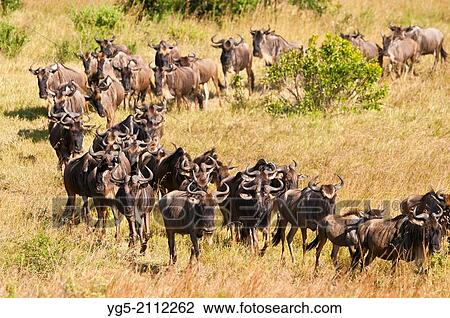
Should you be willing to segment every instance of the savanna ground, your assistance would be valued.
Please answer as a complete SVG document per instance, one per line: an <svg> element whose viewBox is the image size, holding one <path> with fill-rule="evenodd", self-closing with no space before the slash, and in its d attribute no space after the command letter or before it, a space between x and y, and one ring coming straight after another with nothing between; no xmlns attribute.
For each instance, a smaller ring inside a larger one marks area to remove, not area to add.
<svg viewBox="0 0 450 318"><path fill-rule="evenodd" d="M57 169L56 157L48 141L45 102L38 98L36 80L27 70L32 61L41 64L52 63L55 51L52 43L31 30L35 30L53 40L72 39L75 33L69 15L72 8L101 2L84 0L72 1L26 0L22 8L9 16L9 21L28 30L29 41L15 59L0 59L0 297L140 297L147 296L194 297L450 297L450 257L443 252L432 257L428 275L416 275L413 265L402 263L397 275L391 276L389 263L377 259L366 272L352 279L344 274L337 277L329 259L330 245L326 245L319 272L314 275L314 252L308 253L302 265L299 233L294 242L298 263L280 262L280 247L270 248L264 257L254 256L245 247L228 243L225 229L216 231L214 246L203 245L200 264L188 267L190 243L187 237L177 237L179 261L175 267L169 267L167 242L160 222L153 222L153 234L146 257L132 257L128 251L126 239L128 231L123 221L122 243L116 244L112 227L101 243L82 226L71 229L54 228L52 223L53 199L66 197L61 174ZM397 202L409 194L426 192L431 187L450 191L449 157L450 137L449 119L450 74L447 66L430 75L432 57L424 57L418 68L420 76L393 82L385 78L391 90L381 111L306 115L286 118L274 118L260 109L233 112L227 100L221 108L214 99L207 111L173 111L168 114L162 143L170 149L170 142L183 146L194 156L215 145L223 161L243 167L262 157L281 164L296 160L300 166L299 171L312 176L320 173L322 181L334 181L335 172L344 177L347 185L338 194L338 200L370 199L375 207L383 200ZM288 39L304 42L313 34L359 29L370 40L380 42L380 31L387 32L388 22L437 27L450 37L450 13L447 0L418 1L361 1L339 0L340 5L320 17L288 6L280 8L277 14L261 8L232 20L226 17L221 26L213 22L165 17L159 22L144 21L136 25L133 17L124 16L116 42L136 43L138 53L148 61L153 60L153 51L147 47L147 41L176 38L183 53L196 52L198 56L210 56L219 62L219 51L209 46L209 38L216 33L223 36L239 33L250 43L249 27L270 26ZM255 60L257 84L264 72L262 60ZM340 261L345 268L349 263L347 251L341 250ZM94 114L92 122L104 126L104 121ZM85 150L94 136L91 132L85 140ZM398 214L398 206L394 202L391 214ZM75 61L67 64L81 68L81 64ZM121 111L117 118L124 118L127 112ZM450 40L444 46L450 51ZM315 236L309 231L309 241Z"/></svg>

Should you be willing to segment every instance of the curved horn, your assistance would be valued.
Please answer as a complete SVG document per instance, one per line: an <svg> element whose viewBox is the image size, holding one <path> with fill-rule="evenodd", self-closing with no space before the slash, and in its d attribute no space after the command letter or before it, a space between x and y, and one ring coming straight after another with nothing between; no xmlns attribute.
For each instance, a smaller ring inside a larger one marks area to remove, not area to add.
<svg viewBox="0 0 450 318"><path fill-rule="evenodd" d="M245 171L245 174L249 176L256 176L260 174L260 171L256 170L257 171L253 171L253 168L247 167Z"/></svg>
<svg viewBox="0 0 450 318"><path fill-rule="evenodd" d="M230 189L227 183L222 183L226 186L226 190L225 191L221 191L217 190L214 192L214 196L217 197L225 196L229 194Z"/></svg>
<svg viewBox="0 0 450 318"><path fill-rule="evenodd" d="M280 191L284 189L284 184L282 180L278 179L277 180L279 181L280 185L279 187L273 187L269 185L266 185L265 188L267 191L272 192L276 192Z"/></svg>
<svg viewBox="0 0 450 318"><path fill-rule="evenodd" d="M433 213L436 219L438 219L443 215L444 211L442 207L438 204L438 207L440 211L439 213Z"/></svg>
<svg viewBox="0 0 450 318"><path fill-rule="evenodd" d="M244 38L239 34L237 34L240 38L240 39L239 43L236 43L235 46L238 46L244 42Z"/></svg>
<svg viewBox="0 0 450 318"><path fill-rule="evenodd" d="M211 42L214 44L223 44L224 40L225 39L222 39L218 41L216 41L214 40L217 34L213 35L211 38Z"/></svg>
<svg viewBox="0 0 450 318"><path fill-rule="evenodd" d="M257 185L255 184L251 185L253 186L248 186L245 184L250 183L253 181L249 181L251 182L246 182L241 184L241 186L244 190L249 191L254 191L256 189Z"/></svg>
<svg viewBox="0 0 450 318"><path fill-rule="evenodd" d="M185 156L182 161L180 167L183 170L188 171L192 170L192 167L188 161L188 160Z"/></svg>
<svg viewBox="0 0 450 318"><path fill-rule="evenodd" d="M317 175L317 176L310 180L308 184L308 188L309 188L314 191L320 191L321 189L322 188L318 186L317 187L316 182L319 177L319 175Z"/></svg>
<svg viewBox="0 0 450 318"><path fill-rule="evenodd" d="M334 184L334 188L337 190L341 189L344 185L344 180L338 175L336 176L340 179L340 183L335 185Z"/></svg>
<svg viewBox="0 0 450 318"><path fill-rule="evenodd" d="M194 182L192 181L188 184L187 190L189 194L198 195L196 194L205 195L206 193L206 192L202 190L194 191L191 190L191 186L192 186Z"/></svg>
<svg viewBox="0 0 450 318"><path fill-rule="evenodd" d="M94 152L92 144L89 149L89 153L92 157L96 157L103 156L105 153L106 152L102 150L100 151Z"/></svg>
<svg viewBox="0 0 450 318"><path fill-rule="evenodd" d="M32 63L29 68L29 71L34 74L38 73L36 72L41 68L37 67L39 68L33 70L32 67L35 63Z"/></svg>
<svg viewBox="0 0 450 318"><path fill-rule="evenodd" d="M139 165L137 165L138 178L138 182L143 183L147 183L153 179L153 174L151 170L148 166L145 166L145 167L149 173L149 177L147 178L144 177L139 167Z"/></svg>

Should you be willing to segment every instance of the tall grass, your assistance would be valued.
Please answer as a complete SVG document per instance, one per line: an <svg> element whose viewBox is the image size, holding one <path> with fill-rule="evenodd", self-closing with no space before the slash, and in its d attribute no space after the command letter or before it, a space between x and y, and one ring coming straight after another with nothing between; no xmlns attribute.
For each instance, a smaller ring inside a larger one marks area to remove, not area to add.
<svg viewBox="0 0 450 318"><path fill-rule="evenodd" d="M0 224L0 295L16 297L159 296L264 297L277 296L296 297L310 296L323 297L450 297L450 258L443 252L432 258L428 275L416 275L413 264L402 263L397 274L391 276L389 263L377 259L366 272L351 279L343 272L337 276L329 259L330 245L326 245L319 272L314 275L314 253L308 253L301 263L301 243L298 237L294 241L295 253L300 261L296 264L279 262L280 248L269 248L264 257L251 255L245 247L228 243L225 230L219 228L212 246L202 245L201 263L188 267L190 245L188 237L177 237L179 264L169 268L167 242L157 212L152 223L152 236L146 257L135 257L127 250L127 241L115 242L112 228L102 240L82 226L70 229L52 227L52 213L59 210L65 199L63 180L56 166L56 157L48 142L45 101L38 99L36 80L28 71L29 65L51 63L55 56L54 45L38 34L43 34L51 40L71 39L77 34L69 15L73 8L73 1L61 0L56 7L53 1L27 0L22 8L10 16L10 23L22 28L33 26L40 33L30 32L29 39L13 60L0 56ZM336 172L342 175L347 183L338 196L338 201L354 199L371 199L373 207L383 200L391 201L391 214L398 213L398 201L412 193L423 193L431 187L450 190L450 159L446 150L450 147L449 111L449 88L448 64L431 75L432 57L423 57L418 68L419 76L397 81L383 80L391 88L382 111L339 114L312 114L289 118L274 118L258 109L232 110L226 99L220 108L215 98L203 112L172 112L168 114L163 144L170 149L171 142L184 147L194 156L215 145L224 162L229 162L242 168L262 157L281 164L297 160L300 172L312 176L320 173L322 181L332 181ZM269 25L288 39L305 42L311 35L359 28L367 39L380 42L379 32L390 22L437 26L448 38L450 31L447 3L441 0L422 2L402 0L384 1L358 1L342 0L319 18L310 12L289 6L277 6L277 11L261 8L234 18L225 17L220 27L216 22L167 17L158 22L144 20L137 26L133 16L124 16L117 34L117 43L136 43L136 52L150 63L155 53L147 47L147 42L162 39L177 40L183 53L196 52L198 56L213 57L218 63L220 53L209 45L210 35L230 36L240 32L250 43L249 28ZM263 61L254 59L256 80L259 84L265 71ZM345 269L348 265L348 253L342 249L339 261ZM80 5L100 5L98 0L81 0ZM104 126L105 121L93 113L92 122ZM250 98L250 102L258 100L261 86ZM94 136L90 133L86 137L85 150ZM116 117L123 118L128 114L122 109ZM122 230L123 238L129 233L124 223ZM69 66L81 68L80 63L74 62ZM112 5L112 0L100 3ZM308 232L310 241L315 234Z"/></svg>

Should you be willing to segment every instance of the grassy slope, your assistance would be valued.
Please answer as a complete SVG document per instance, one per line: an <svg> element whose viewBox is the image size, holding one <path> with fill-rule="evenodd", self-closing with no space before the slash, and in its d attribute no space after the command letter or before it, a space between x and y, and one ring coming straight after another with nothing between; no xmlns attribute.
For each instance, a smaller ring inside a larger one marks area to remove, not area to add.
<svg viewBox="0 0 450 318"><path fill-rule="evenodd" d="M53 198L65 196L61 175L56 169L56 158L47 140L44 102L38 99L35 80L27 71L30 62L44 63L52 61L52 45L35 33L30 33L30 40L20 55L14 60L0 58L0 226L0 296L265 296L401 296L449 296L450 271L448 255L436 255L430 274L426 277L415 275L411 264L403 264L398 275L391 277L388 263L379 260L364 274L352 280L345 276L336 278L328 256L330 248L328 243L322 257L323 264L317 276L313 274L313 253L308 254L304 264L279 263L280 248L271 248L264 258L251 256L244 247L230 246L224 241L225 231L219 231L215 246L205 246L201 264L187 269L189 245L187 238L178 238L179 264L173 268L167 267L168 254L166 242L161 226L154 222L154 233L147 257L134 259L127 255L126 241L115 245L111 229L101 245L81 227L70 230L54 229L51 223ZM425 57L419 67L420 77L389 83L391 92L382 111L328 116L308 116L284 119L275 119L259 111L232 113L228 106L219 109L214 100L208 112L170 112L163 144L174 142L196 155L214 144L224 159L242 167L262 157L282 163L296 159L301 165L300 171L309 175L321 174L323 180L332 180L334 172L343 175L347 185L339 194L339 200L372 199L375 206L382 200L393 200L393 206L408 194L425 192L430 187L449 189L448 152L450 142L449 114L450 78L448 68L430 76L431 57ZM249 27L269 24L288 39L305 42L314 33L334 32L358 27L368 39L379 41L380 28L391 21L436 26L449 36L450 15L445 1L355 1L341 0L342 6L335 14L316 18L310 14L283 7L278 16L260 9L235 21L226 21L220 29L215 23L166 19L157 24L148 22L135 26L125 17L117 42L137 43L137 52L150 61L154 54L146 46L147 41L176 35L183 52L196 51L198 55L214 57L218 61L219 52L209 46L209 37L216 32L222 35L240 33L249 41ZM27 0L23 9L12 14L9 20L23 27L34 28L51 39L74 38L74 29L68 16L72 1L61 0L56 7L49 1ZM259 60L255 62L257 82L263 72L263 64ZM300 241L295 240L297 256L301 260ZM347 265L347 252L341 251L341 262ZM96 115L93 122L104 124ZM85 145L89 144L93 136L88 136ZM83 4L99 1L77 1ZM124 225L123 236L128 232Z"/></svg>

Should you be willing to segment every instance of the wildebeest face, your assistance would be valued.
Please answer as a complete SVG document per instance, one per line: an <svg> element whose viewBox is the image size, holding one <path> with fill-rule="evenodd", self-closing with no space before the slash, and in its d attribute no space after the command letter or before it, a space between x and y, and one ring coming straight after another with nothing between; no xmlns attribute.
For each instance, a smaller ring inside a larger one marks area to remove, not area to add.
<svg viewBox="0 0 450 318"><path fill-rule="evenodd" d="M58 64L54 64L50 66L45 68L40 67L40 68L33 70L30 66L29 70L32 74L36 76L38 81L39 95L40 99L45 99L48 97L47 88L47 83L49 79L49 77L53 74L58 70Z"/></svg>
<svg viewBox="0 0 450 318"><path fill-rule="evenodd" d="M89 89L88 93L85 97L85 99L91 103L97 111L100 116L102 117L106 117L106 112L103 106L102 101L101 95L101 91L98 86L94 86Z"/></svg>
<svg viewBox="0 0 450 318"><path fill-rule="evenodd" d="M262 58L261 47L260 47L262 42L264 41L264 34L261 30L257 30L255 31L251 31L251 32L253 39L253 56L257 57Z"/></svg>
<svg viewBox="0 0 450 318"><path fill-rule="evenodd" d="M81 153L82 151L83 140L84 138L82 122L78 120L76 120L70 127L69 129L71 137L71 149L73 149L75 153Z"/></svg>
<svg viewBox="0 0 450 318"><path fill-rule="evenodd" d="M102 53L103 52L106 56L110 57L114 55L115 51L115 49L113 43L115 36L114 36L110 39L106 39L108 38L103 39L99 39L95 38L96 41L99 45Z"/></svg>
<svg viewBox="0 0 450 318"><path fill-rule="evenodd" d="M67 99L73 96L77 90L77 88L74 82L70 80L70 82L59 86L56 92L57 93L54 93L48 90L47 93L51 94L53 96L54 106L55 109L62 109Z"/></svg>
<svg viewBox="0 0 450 318"><path fill-rule="evenodd" d="M156 95L159 96L163 96L165 100L170 100L174 98L171 93L167 82L167 76L171 73L165 68L158 67L154 69L155 77L155 85Z"/></svg>
<svg viewBox="0 0 450 318"><path fill-rule="evenodd" d="M392 35L388 36L385 36L382 32L381 37L382 35L382 39L383 45L382 52L385 56L387 54L387 50L388 50L390 46L393 41L393 37Z"/></svg>

